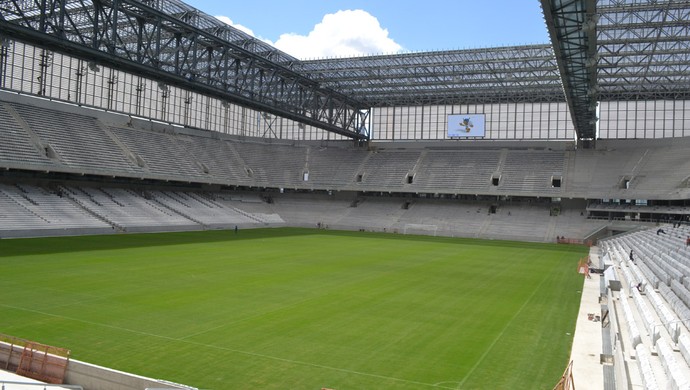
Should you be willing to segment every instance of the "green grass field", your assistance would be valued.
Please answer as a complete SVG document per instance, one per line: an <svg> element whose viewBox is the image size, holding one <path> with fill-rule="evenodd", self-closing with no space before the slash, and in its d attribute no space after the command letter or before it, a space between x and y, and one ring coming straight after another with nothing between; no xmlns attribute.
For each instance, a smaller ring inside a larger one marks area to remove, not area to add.
<svg viewBox="0 0 690 390"><path fill-rule="evenodd" d="M228 231L0 240L0 332L72 350L74 359L206 389L427 389L551 389L567 365L583 281L576 271L577 260L586 254L586 248L562 245L407 236L288 228Z"/></svg>

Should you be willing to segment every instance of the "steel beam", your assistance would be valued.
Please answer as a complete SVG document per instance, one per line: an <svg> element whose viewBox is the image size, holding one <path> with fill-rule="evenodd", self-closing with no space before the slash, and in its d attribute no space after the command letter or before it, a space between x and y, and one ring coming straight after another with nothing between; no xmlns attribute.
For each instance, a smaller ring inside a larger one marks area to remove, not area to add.
<svg viewBox="0 0 690 390"><path fill-rule="evenodd" d="M596 85L597 60L596 53L596 29L597 19L594 0L541 0L544 15L563 83L563 88L573 120L578 139L583 140L591 140L596 138L596 106L597 102Z"/></svg>
<svg viewBox="0 0 690 390"><path fill-rule="evenodd" d="M0 2L0 34L32 44L147 77L254 109L270 113L355 139L364 139L360 113L368 108L365 104L320 84L286 67L216 35L211 30L187 23L181 19L193 20L193 14L171 15L137 0L29 0L21 2L4 0ZM150 1L145 3L157 5L178 3L166 1Z"/></svg>

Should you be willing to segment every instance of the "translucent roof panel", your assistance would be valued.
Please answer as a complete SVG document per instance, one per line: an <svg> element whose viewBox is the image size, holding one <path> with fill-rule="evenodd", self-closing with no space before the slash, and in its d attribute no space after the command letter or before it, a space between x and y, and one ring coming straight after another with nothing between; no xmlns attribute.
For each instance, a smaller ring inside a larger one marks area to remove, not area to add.
<svg viewBox="0 0 690 390"><path fill-rule="evenodd" d="M551 45L532 45L515 47L412 53L393 55L371 56L304 61L295 64L293 68L329 88L333 88L373 107L404 105L479 103L534 101L564 101L560 77Z"/></svg>
<svg viewBox="0 0 690 390"><path fill-rule="evenodd" d="M690 98L690 1L686 0L627 1L599 0L597 4L597 13L599 17L597 28L597 83L600 100L633 100L686 99Z"/></svg>

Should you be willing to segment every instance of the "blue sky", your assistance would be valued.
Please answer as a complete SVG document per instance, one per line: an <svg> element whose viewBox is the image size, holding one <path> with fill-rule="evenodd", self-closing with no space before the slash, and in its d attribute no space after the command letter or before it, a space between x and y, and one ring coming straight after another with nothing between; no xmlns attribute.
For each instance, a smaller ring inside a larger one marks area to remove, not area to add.
<svg viewBox="0 0 690 390"><path fill-rule="evenodd" d="M427 51L491 47L543 43L549 43L548 34L544 23L539 0L434 0L422 1L400 0L295 0L239 1L205 0L186 0L187 3L212 16L224 16L223 20L254 35L299 58L312 58L414 51Z"/></svg>

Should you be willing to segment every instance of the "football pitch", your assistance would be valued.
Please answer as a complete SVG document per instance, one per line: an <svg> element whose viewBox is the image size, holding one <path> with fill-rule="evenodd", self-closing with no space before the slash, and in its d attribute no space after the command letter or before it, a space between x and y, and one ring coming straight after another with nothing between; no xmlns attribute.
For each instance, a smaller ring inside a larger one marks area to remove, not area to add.
<svg viewBox="0 0 690 390"><path fill-rule="evenodd" d="M552 389L568 362L583 281L576 271L577 260L587 254L587 248L576 246L287 228L250 230L96 236L0 240L0 332L72 350L72 358L112 368L207 389L481 389Z"/></svg>

